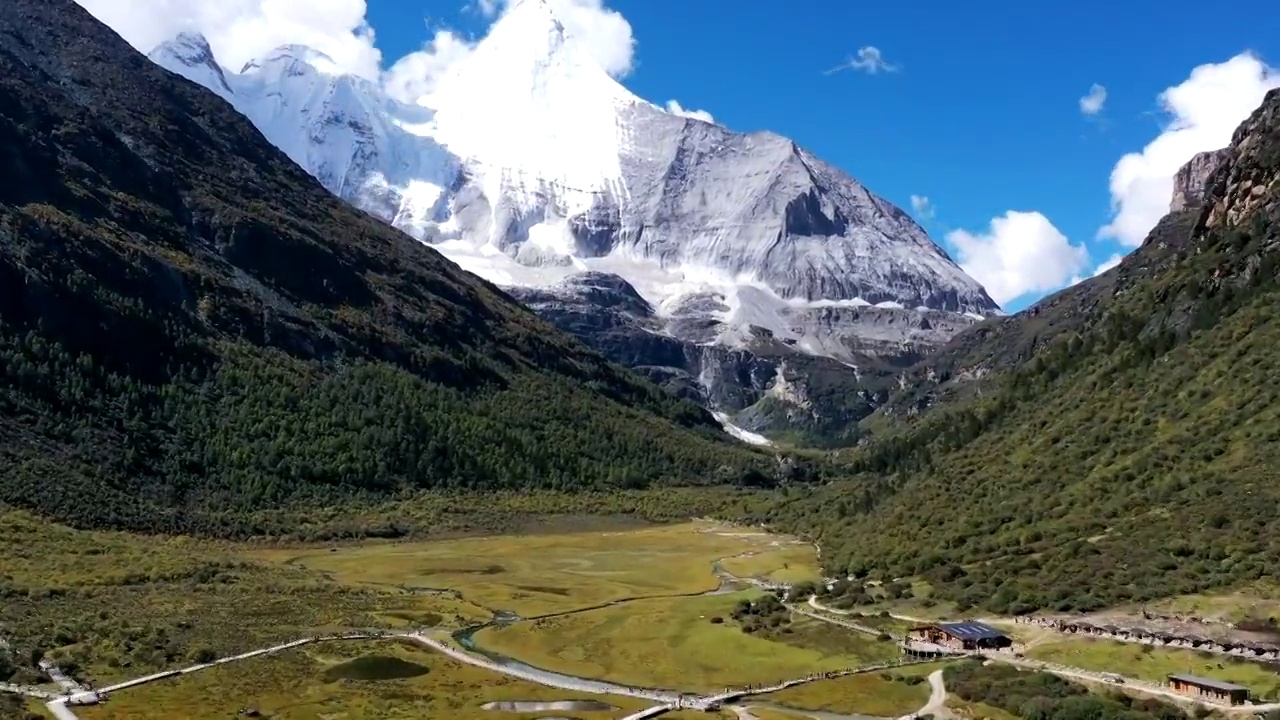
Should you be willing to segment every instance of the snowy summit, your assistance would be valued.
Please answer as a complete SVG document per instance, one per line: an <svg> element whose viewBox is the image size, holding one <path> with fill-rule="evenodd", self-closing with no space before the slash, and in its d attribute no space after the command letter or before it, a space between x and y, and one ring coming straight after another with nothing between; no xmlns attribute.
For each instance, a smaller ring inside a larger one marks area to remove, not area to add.
<svg viewBox="0 0 1280 720"><path fill-rule="evenodd" d="M616 276L649 305L650 330L697 344L747 348L765 334L801 352L853 363L860 357L937 344L979 317L1000 312L994 302L907 214L786 138L768 132L738 133L712 123L675 115L632 94L594 61L542 0L524 0L511 4L477 48L439 83L435 92L410 105L391 99L374 82L336 73L325 55L299 46L284 46L234 73L220 66L202 37L185 34L153 50L152 60L220 94L254 122L264 135L336 194L442 252L461 266L502 286L573 295L577 275Z"/></svg>

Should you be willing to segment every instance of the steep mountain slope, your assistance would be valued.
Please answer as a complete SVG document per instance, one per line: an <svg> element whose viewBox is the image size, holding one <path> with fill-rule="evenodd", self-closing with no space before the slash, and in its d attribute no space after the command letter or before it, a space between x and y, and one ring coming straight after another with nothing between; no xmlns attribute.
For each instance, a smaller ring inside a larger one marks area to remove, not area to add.
<svg viewBox="0 0 1280 720"><path fill-rule="evenodd" d="M70 0L10 0L0 5L0 171L13 180L0 188L0 487L0 502L29 507L71 522L161 531L247 532L242 511L293 502L324 502L360 495L384 497L431 488L603 487L729 481L745 470L774 468L774 461L728 440L705 410L670 397L546 325L494 287L459 270L437 253L339 201L270 144L227 103L149 63Z"/></svg>
<svg viewBox="0 0 1280 720"><path fill-rule="evenodd" d="M1173 207L1199 196L1204 202L1170 213L1117 269L1057 294L1015 317L989 322L956 338L945 351L913 371L914 388L877 414L880 440L846 458L853 469L867 473L867 481L833 486L778 510L773 521L818 529L831 567L894 577L919 574L933 579L944 596L999 611L1050 607L1084 609L1250 581L1271 573L1280 561L1280 537L1271 526L1280 495L1280 372L1280 163L1280 91L1273 91L1238 131L1203 186L1174 198Z"/></svg>
<svg viewBox="0 0 1280 720"><path fill-rule="evenodd" d="M659 336L681 342L684 362L664 368L707 405L763 429L782 416L816 415L815 424L848 421L849 408L836 404L765 413L772 379L762 388L737 382L736 365L717 362L726 352L702 352L707 345L757 355L773 377L785 374L774 357L823 356L832 376L843 374L841 395L875 394L899 366L911 363L981 317L999 312L994 302L906 214L787 139L770 133L740 134L703 121L674 116L636 97L607 75L567 33L543 0L514 2L468 59L416 106L395 102L361 79L334 74L326 57L303 47L283 47L236 73L220 67L202 37L181 36L150 53L157 63L221 93L330 191L440 250L463 267L505 287L531 288L539 298L557 294L559 302L534 306L576 305L574 313L592 312L572 289L582 272L614 274L649 306L649 318L628 332L625 349L581 335L615 360L636 359L636 367L658 367L659 358L642 353Z"/></svg>

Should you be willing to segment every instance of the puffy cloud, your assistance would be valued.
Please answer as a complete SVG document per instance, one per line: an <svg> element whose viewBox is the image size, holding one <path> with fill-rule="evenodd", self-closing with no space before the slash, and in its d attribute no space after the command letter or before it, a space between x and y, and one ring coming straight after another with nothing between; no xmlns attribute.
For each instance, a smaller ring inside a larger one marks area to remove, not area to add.
<svg viewBox="0 0 1280 720"><path fill-rule="evenodd" d="M435 90L438 83L453 65L471 54L474 44L448 30L439 30L423 48L399 59L383 75L383 84L389 95L403 102L414 103Z"/></svg>
<svg viewBox="0 0 1280 720"><path fill-rule="evenodd" d="M1066 284L1089 264L1089 253L1083 246L1073 245L1042 213L1011 211L991 220L989 230L981 234L974 234L964 230L956 230L946 234L946 241L955 250L958 261L963 270L983 285L994 300L1002 305L1029 293L1052 291Z"/></svg>
<svg viewBox="0 0 1280 720"><path fill-rule="evenodd" d="M603 0L545 0L570 35L611 75L622 78L633 68L635 42L630 24L621 14L604 6ZM468 57L476 44L448 30L438 30L430 41L420 50L400 58L383 75L384 86L393 97L406 102L415 102L433 91L452 65ZM473 8L493 21L512 4L513 0L477 0ZM711 115L703 111L684 111L688 116L713 122Z"/></svg>
<svg viewBox="0 0 1280 720"><path fill-rule="evenodd" d="M911 206L917 217L923 220L933 219L934 215L934 209L930 200L927 196L913 195L910 196Z"/></svg>
<svg viewBox="0 0 1280 720"><path fill-rule="evenodd" d="M1170 119L1163 132L1140 152L1126 154L1114 167L1110 180L1113 214L1112 221L1098 231L1099 239L1115 239L1128 246L1139 246L1147 234L1168 211L1176 172L1197 153L1227 146L1235 129L1261 102L1268 89L1280 86L1280 72L1268 66L1257 56L1246 52L1221 63L1202 65L1194 69L1185 81L1165 90L1159 97L1160 106Z"/></svg>
<svg viewBox="0 0 1280 720"><path fill-rule="evenodd" d="M431 92L450 67L468 55L475 44L451 31L438 29L422 49L401 58L384 71L373 30L366 21L367 0L77 0L82 6L144 53L181 32L201 32L208 40L220 63L232 70L239 70L244 64L284 44L304 44L331 56L340 72L352 73L373 80L381 79L392 96L410 103ZM635 42L630 24L621 14L604 6L604 0L546 0L570 34L614 77L623 77L633 68ZM493 19L510 6L513 0L476 0L476 9Z"/></svg>
<svg viewBox="0 0 1280 720"><path fill-rule="evenodd" d="M710 123L715 123L714 117L708 112L704 110L695 110L683 108L677 100L671 99L666 104L666 110L670 113L677 116L691 118Z"/></svg>
<svg viewBox="0 0 1280 720"><path fill-rule="evenodd" d="M864 46L857 51L856 56L850 56L841 64L828 70L824 74L831 74L847 70L852 70L864 72L868 74L876 74L880 72L897 72L901 67L885 60L881 51L876 46Z"/></svg>
<svg viewBox="0 0 1280 720"><path fill-rule="evenodd" d="M585 47L592 56L608 73L616 78L624 77L633 69L635 42L632 29L628 21L618 12L605 7L604 0L545 0L564 26L566 31ZM487 16L494 17L518 0L477 0L477 8Z"/></svg>
<svg viewBox="0 0 1280 720"><path fill-rule="evenodd" d="M377 80L382 56L375 44L374 33L366 21L366 0L215 0L77 0L85 9L113 29L136 48L145 53L181 32L199 32L205 36L222 64L234 70L277 47L287 44L304 44L331 56L340 70Z"/></svg>
<svg viewBox="0 0 1280 720"><path fill-rule="evenodd" d="M1093 116L1101 112L1107 99L1107 89L1102 85L1094 83L1087 94L1079 99L1079 107L1081 112L1088 116Z"/></svg>

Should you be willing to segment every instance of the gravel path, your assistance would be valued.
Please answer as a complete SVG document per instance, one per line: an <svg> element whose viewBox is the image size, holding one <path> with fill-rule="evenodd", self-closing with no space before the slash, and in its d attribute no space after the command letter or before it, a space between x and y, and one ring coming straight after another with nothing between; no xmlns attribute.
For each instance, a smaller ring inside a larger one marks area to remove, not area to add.
<svg viewBox="0 0 1280 720"><path fill-rule="evenodd" d="M930 697L926 705L916 712L916 716L931 715L937 718L951 718L955 716L946 705L947 693L944 682L943 670L938 670L927 676L931 689Z"/></svg>

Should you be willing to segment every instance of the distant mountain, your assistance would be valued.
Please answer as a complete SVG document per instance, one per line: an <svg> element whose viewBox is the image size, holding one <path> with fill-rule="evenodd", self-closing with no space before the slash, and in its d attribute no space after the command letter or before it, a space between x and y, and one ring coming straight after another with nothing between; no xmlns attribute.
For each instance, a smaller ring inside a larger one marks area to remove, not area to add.
<svg viewBox="0 0 1280 720"><path fill-rule="evenodd" d="M358 498L382 499L433 489L601 488L732 482L746 472L757 483L778 466L773 457L730 440L702 408L670 397L543 322L490 284L460 270L436 252L341 202L273 146L225 101L153 65L70 0L8 0L0 5L0 172L13 181L0 186L0 501L76 523L155 531L266 532L264 509Z"/></svg>
<svg viewBox="0 0 1280 720"><path fill-rule="evenodd" d="M1081 610L1247 583L1270 576L1280 561L1280 535L1274 532L1274 510L1280 503L1280 247L1280 91L1272 91L1223 151L1199 156L1180 174L1169 214L1117 268L1049 297L1015 316L989 321L958 335L945 349L904 374L904 388L865 422L877 439L843 457L850 470L863 472L863 481L835 484L763 518L817 533L830 568L893 577L924 576L944 598L1001 612L1048 608Z"/></svg>
<svg viewBox="0 0 1280 720"><path fill-rule="evenodd" d="M581 332L578 336L620 361L669 375L702 403L758 430L777 430L806 415L805 433L857 419L870 410L837 405L778 406L778 382L804 383L793 367L815 363L843 376L841 396L872 395L891 384L894 373L982 317L999 313L997 306L906 214L789 140L771 133L736 133L716 124L675 116L639 98L608 76L569 35L543 0L522 0L507 10L467 60L416 106L395 102L369 81L336 73L326 56L304 47L285 46L235 72L220 67L203 37L184 34L150 53L155 62L219 93L253 121L265 135L333 193L431 245L464 268L507 288L530 288L537 309L575 307L573 315L612 311L581 303L575 287L602 273L643 301L644 310L607 342ZM645 347L680 343L679 358L645 354ZM742 382L742 356L766 379Z"/></svg>

